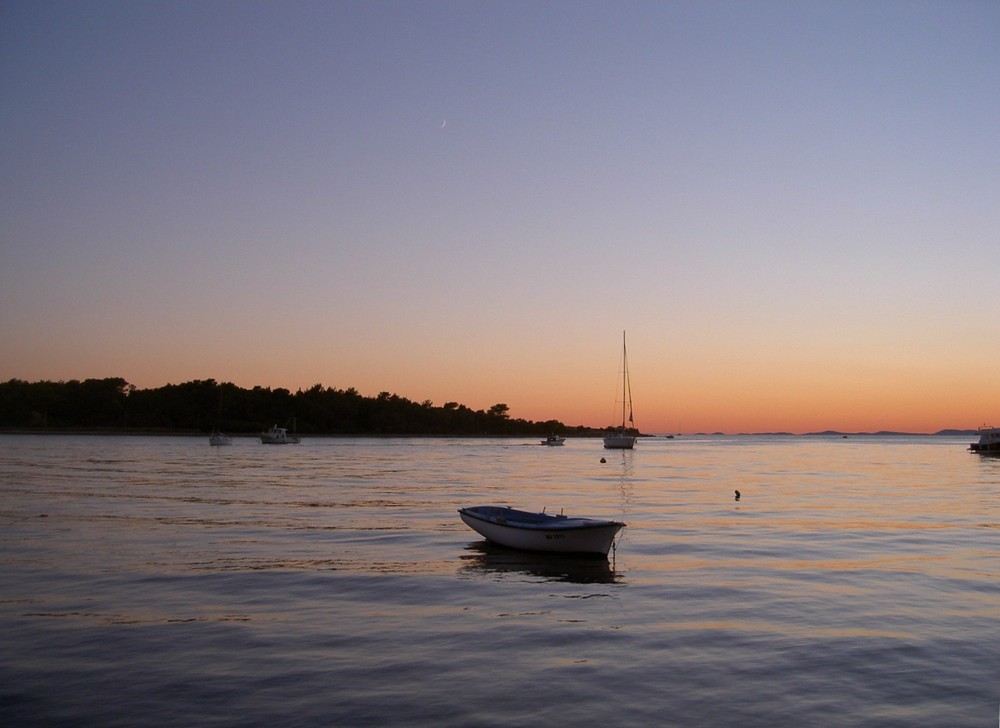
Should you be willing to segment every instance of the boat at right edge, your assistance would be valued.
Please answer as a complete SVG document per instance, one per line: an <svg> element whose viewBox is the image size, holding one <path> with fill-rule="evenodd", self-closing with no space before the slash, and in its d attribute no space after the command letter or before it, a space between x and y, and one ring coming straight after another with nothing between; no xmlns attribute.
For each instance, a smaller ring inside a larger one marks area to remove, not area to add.
<svg viewBox="0 0 1000 728"><path fill-rule="evenodd" d="M983 426L978 429L979 435L979 442L970 444L968 450L975 453L1000 455L1000 428Z"/></svg>

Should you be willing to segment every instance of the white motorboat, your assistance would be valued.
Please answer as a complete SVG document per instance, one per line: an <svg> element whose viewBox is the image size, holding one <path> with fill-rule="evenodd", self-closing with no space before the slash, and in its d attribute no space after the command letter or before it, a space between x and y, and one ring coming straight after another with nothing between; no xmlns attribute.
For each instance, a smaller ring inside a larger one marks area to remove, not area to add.
<svg viewBox="0 0 1000 728"><path fill-rule="evenodd" d="M985 454L996 454L1000 455L1000 428L983 426L979 428L979 442L970 444L969 450L976 453Z"/></svg>
<svg viewBox="0 0 1000 728"><path fill-rule="evenodd" d="M467 525L490 541L499 545L522 550L568 553L586 553L607 556L617 534L626 524L615 521L527 512L504 506L478 506L459 509L460 516Z"/></svg>
<svg viewBox="0 0 1000 728"><path fill-rule="evenodd" d="M216 431L210 436L209 441L211 446L228 446L232 445L232 441L231 437L220 432Z"/></svg>
<svg viewBox="0 0 1000 728"><path fill-rule="evenodd" d="M633 415L629 376L628 371L627 351L625 343L625 332L623 332L622 377L622 422L620 427L608 431L603 439L604 447L608 449L633 449L637 438ZM626 421L632 426L626 427ZM626 404L627 406L627 421L626 418Z"/></svg>
<svg viewBox="0 0 1000 728"><path fill-rule="evenodd" d="M287 428L280 428L276 425L268 430L260 433L259 437L261 444L299 444L300 438L294 435L288 435Z"/></svg>
<svg viewBox="0 0 1000 728"><path fill-rule="evenodd" d="M542 445L553 446L562 446L565 442L565 438L554 435L551 435L541 442Z"/></svg>

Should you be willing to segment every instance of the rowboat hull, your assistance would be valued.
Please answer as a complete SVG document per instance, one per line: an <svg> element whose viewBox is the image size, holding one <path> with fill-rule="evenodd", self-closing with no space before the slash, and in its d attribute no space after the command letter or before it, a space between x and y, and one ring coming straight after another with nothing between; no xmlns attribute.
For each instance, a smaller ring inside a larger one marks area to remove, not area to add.
<svg viewBox="0 0 1000 728"><path fill-rule="evenodd" d="M527 512L499 506L480 506L459 509L460 516L468 526L491 542L510 548L531 551L607 555L617 534L626 524L620 522L585 518L575 518Z"/></svg>

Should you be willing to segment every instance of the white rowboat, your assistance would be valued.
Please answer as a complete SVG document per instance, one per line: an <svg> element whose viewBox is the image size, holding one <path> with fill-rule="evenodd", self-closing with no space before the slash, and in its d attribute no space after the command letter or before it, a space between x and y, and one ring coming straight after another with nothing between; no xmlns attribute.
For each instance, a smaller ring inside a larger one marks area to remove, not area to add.
<svg viewBox="0 0 1000 728"><path fill-rule="evenodd" d="M486 539L502 546L524 550L569 553L586 553L607 556L617 534L626 524L614 521L527 512L504 506L478 506L459 509L460 516L467 525Z"/></svg>

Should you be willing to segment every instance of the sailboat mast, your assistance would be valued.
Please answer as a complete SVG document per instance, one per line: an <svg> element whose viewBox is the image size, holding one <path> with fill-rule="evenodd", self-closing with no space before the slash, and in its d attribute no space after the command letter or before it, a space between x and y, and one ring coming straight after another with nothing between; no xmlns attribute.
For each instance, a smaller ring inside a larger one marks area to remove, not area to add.
<svg viewBox="0 0 1000 728"><path fill-rule="evenodd" d="M626 410L626 397L628 385L627 386L628 374L627 355L626 340L625 336L626 332L623 329L623 373L622 382L623 386L622 401L622 430L625 431L625 424L626 420L625 416Z"/></svg>
<svg viewBox="0 0 1000 728"><path fill-rule="evenodd" d="M627 354L627 350L625 349L624 332L623 333L623 357L625 361L625 372L624 381L628 404L628 421L634 428L634 421L632 404L630 379L628 371Z"/></svg>

